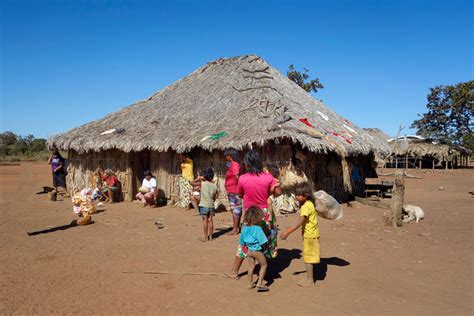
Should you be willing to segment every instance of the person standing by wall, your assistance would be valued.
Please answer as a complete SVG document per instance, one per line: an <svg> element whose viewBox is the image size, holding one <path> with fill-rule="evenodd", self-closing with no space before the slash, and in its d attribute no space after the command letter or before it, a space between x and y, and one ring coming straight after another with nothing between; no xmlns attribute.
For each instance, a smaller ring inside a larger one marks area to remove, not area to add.
<svg viewBox="0 0 474 316"><path fill-rule="evenodd" d="M231 235L235 235L239 233L240 229L240 223L242 212L242 204L240 196L238 194L237 187L241 169L239 164L236 160L238 159L238 153L234 148L230 148L224 151L224 155L227 162L226 164L228 168L226 173L225 180L225 187L227 194L228 199L232 214L232 218L233 226L232 231L227 234Z"/></svg>
<svg viewBox="0 0 474 316"><path fill-rule="evenodd" d="M66 177L65 160L56 148L51 155L48 160L48 164L50 164L52 169L53 186L57 195L58 192L58 187L62 189L65 193L65 197L69 197L68 190L67 192Z"/></svg>

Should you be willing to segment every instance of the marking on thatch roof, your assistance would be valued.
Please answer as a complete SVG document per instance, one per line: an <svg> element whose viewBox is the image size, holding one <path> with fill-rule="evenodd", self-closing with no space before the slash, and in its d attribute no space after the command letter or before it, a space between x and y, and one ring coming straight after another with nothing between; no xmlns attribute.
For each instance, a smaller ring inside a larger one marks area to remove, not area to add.
<svg viewBox="0 0 474 316"><path fill-rule="evenodd" d="M266 66L260 69L256 69L250 70L251 69L242 68L243 71L251 73L258 73L262 72L268 74L270 74L270 72L268 72L269 68L269 66Z"/></svg>
<svg viewBox="0 0 474 316"><path fill-rule="evenodd" d="M275 88L270 86L266 86L252 87L244 88L240 89L232 85L232 89L233 87L236 91L243 92L252 90L263 89L271 89L275 91L281 95L284 96Z"/></svg>

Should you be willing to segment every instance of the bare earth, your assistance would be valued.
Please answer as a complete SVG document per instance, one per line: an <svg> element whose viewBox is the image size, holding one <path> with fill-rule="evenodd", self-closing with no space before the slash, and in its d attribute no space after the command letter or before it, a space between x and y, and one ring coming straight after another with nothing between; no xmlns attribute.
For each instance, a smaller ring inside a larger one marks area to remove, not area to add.
<svg viewBox="0 0 474 316"><path fill-rule="evenodd" d="M173 208L145 209L138 203L121 203L108 206L105 211L93 216L95 224L31 236L25 233L68 224L74 217L70 200L49 203L46 195L35 194L42 186L51 184L49 168L45 163L26 163L19 166L0 166L0 232L2 236L0 240L0 314L46 314L50 313L105 314L186 314L317 314L408 314L412 315L453 314L473 315L474 311L473 247L474 199L468 192L474 189L474 170L434 171L409 172L422 176L423 180L407 179L405 201L423 207L426 220L394 229L382 225L383 210L354 203L352 208L344 204L345 217L339 221L320 220L321 234L322 262L319 266L317 286L308 290L295 285L304 268L300 255L301 239L297 232L286 241L279 241L280 255L269 272L270 293L260 293L247 289L246 274L236 281L213 275L142 274L143 271L194 272L224 272L230 269L238 237L222 234L210 243L201 243L197 239L201 232L201 219L191 211ZM230 223L230 213L218 213L215 219L216 228L225 229ZM296 221L297 214L277 219L281 229ZM154 223L159 220L167 226L159 231ZM240 272L246 272L246 261ZM437 190L442 185L445 191Z"/></svg>

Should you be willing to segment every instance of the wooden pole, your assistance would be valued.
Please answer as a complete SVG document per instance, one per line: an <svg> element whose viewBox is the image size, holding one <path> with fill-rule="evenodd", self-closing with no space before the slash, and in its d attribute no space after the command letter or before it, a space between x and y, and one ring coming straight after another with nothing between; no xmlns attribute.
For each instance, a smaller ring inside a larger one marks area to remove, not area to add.
<svg viewBox="0 0 474 316"><path fill-rule="evenodd" d="M422 159L420 159L419 162L419 169L422 169Z"/></svg>
<svg viewBox="0 0 474 316"><path fill-rule="evenodd" d="M408 154L406 154L405 159L405 169L408 169Z"/></svg>
<svg viewBox="0 0 474 316"><path fill-rule="evenodd" d="M404 198L405 187L403 175L403 171L400 170L396 172L395 179L394 187L393 191L392 196L391 210L384 214L384 220L386 225L394 227L402 226L403 222L402 221L402 213Z"/></svg>
<svg viewBox="0 0 474 316"><path fill-rule="evenodd" d="M124 193L124 201L130 202L133 201L133 186L134 182L133 181L132 160L132 152L128 152L126 156L127 161L126 166L126 173L125 173L127 185L126 188L126 192L122 192Z"/></svg>
<svg viewBox="0 0 474 316"><path fill-rule="evenodd" d="M432 164L432 168L434 171L435 167L435 161L433 157Z"/></svg>

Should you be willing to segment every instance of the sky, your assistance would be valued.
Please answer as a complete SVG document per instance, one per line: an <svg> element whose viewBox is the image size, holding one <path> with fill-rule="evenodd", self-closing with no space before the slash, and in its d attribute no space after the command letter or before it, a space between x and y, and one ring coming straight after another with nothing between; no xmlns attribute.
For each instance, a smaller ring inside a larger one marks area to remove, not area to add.
<svg viewBox="0 0 474 316"><path fill-rule="evenodd" d="M393 137L401 126L405 127L400 135L416 133L409 127L418 114L426 112L426 97L431 87L473 80L473 2L452 0L398 1L335 0L331 1L108 1L20 1L1 0L0 5L0 132L11 131L17 134L46 138L102 117L149 96L190 73L207 62L218 58L250 54L257 54L285 75L289 65L294 64L297 69L309 68L311 77L318 77L324 86L315 96L342 116L361 127L377 127Z"/></svg>

